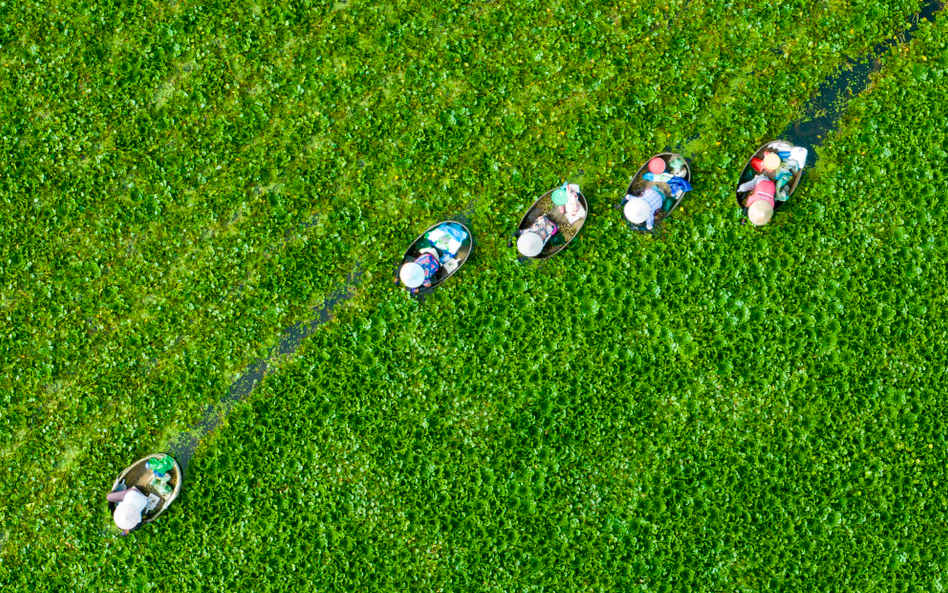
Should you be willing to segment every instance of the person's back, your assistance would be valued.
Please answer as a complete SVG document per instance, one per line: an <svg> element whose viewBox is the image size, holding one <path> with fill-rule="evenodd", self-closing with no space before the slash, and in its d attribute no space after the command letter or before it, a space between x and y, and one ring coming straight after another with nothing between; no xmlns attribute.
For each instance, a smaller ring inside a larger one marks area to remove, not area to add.
<svg viewBox="0 0 948 593"><path fill-rule="evenodd" d="M517 243L518 250L524 257L535 257L539 255L546 243L559 234L557 225L551 219L545 215L540 215L529 228L519 231L519 237Z"/></svg>
<svg viewBox="0 0 948 593"><path fill-rule="evenodd" d="M631 196L625 206L624 211L625 217L634 224L639 225L645 223L647 229L652 230L654 224L655 212L662 207L664 200L664 195L657 189L650 187L644 190L641 196Z"/></svg>
<svg viewBox="0 0 948 593"><path fill-rule="evenodd" d="M762 226L766 224L770 221L774 211L775 203L774 199L775 193L775 183L766 179L760 181L755 187L753 191L747 200L748 219L756 226Z"/></svg>
<svg viewBox="0 0 948 593"><path fill-rule="evenodd" d="M130 531L138 527L142 519L142 512L146 509L148 502L147 497L140 491L136 487L110 493L106 496L108 501L118 503L113 513L113 518L117 526L121 529L126 532Z"/></svg>

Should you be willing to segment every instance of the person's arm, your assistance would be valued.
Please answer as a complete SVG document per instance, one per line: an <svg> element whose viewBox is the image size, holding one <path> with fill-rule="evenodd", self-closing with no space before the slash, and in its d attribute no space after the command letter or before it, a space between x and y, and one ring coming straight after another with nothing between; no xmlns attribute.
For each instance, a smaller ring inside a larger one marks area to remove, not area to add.
<svg viewBox="0 0 948 593"><path fill-rule="evenodd" d="M514 241L520 237L523 231L519 229L512 233L511 239L508 240L508 248L512 248L514 245Z"/></svg>
<svg viewBox="0 0 948 593"><path fill-rule="evenodd" d="M117 491L107 494L107 501L117 503L122 501L130 490L126 489L125 490Z"/></svg>

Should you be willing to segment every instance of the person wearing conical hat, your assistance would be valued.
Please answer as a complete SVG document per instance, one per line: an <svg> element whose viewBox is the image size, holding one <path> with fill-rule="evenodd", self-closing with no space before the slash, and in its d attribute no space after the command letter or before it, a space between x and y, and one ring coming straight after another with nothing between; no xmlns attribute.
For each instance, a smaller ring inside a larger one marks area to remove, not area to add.
<svg viewBox="0 0 948 593"><path fill-rule="evenodd" d="M628 196L627 201L624 207L624 215L632 224L639 225L645 223L647 229L652 231L654 223L655 212L661 208L664 201L664 197L663 193L652 187L645 189L641 196Z"/></svg>
<svg viewBox="0 0 948 593"><path fill-rule="evenodd" d="M549 240L558 234L558 227L550 218L545 215L540 215L529 228L519 231L519 236L517 242L517 247L520 254L526 257L531 258L537 257Z"/></svg>
<svg viewBox="0 0 948 593"><path fill-rule="evenodd" d="M423 286L430 286L435 275L441 266L438 251L433 247L420 249L420 255L412 262L405 263L401 268L399 274L400 281L408 288L413 291L417 290Z"/></svg>
<svg viewBox="0 0 948 593"><path fill-rule="evenodd" d="M116 526L126 534L140 526L142 519L142 513L147 508L148 500L146 496L136 487L126 489L110 493L106 496L108 501L118 503L113 513L113 518Z"/></svg>
<svg viewBox="0 0 948 593"><path fill-rule="evenodd" d="M759 181L753 191L747 198L747 216L751 223L756 226L762 226L768 223L771 219L774 211L776 186L773 181L766 179Z"/></svg>

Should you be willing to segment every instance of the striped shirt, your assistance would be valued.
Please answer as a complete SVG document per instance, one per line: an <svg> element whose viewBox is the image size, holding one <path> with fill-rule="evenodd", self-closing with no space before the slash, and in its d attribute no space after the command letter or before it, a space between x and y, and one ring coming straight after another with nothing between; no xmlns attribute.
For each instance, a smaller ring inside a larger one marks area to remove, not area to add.
<svg viewBox="0 0 948 593"><path fill-rule="evenodd" d="M663 206L664 198L663 193L653 188L647 188L640 197L642 199L649 205L649 214L646 220L646 227L649 231L653 229L654 221L654 213Z"/></svg>

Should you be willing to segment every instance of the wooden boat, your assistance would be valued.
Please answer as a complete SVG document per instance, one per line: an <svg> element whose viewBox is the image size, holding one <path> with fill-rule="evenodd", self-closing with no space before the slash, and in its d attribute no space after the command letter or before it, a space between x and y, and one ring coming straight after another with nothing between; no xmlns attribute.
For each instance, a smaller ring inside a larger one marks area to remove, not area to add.
<svg viewBox="0 0 948 593"><path fill-rule="evenodd" d="M616 207L621 213L626 201L626 196L633 195L640 195L647 188L654 187L663 193L666 198L672 197L671 189L667 183L648 181L643 178L648 171L648 163L655 158L662 158L665 162L667 171L669 162L676 158L682 159L685 163L686 172L684 178L687 182L691 183L691 169L687 159L678 153L664 152L655 155L646 161L639 169L628 187L625 195ZM679 205L687 193L687 191L677 198L668 212L660 209L655 213L653 229L663 220L669 216ZM649 232L645 225L636 225L626 220L630 227L641 232Z"/></svg>
<svg viewBox="0 0 948 593"><path fill-rule="evenodd" d="M468 260L473 251L473 235L467 226L457 220L445 220L429 227L410 245L396 269L396 279L398 275L398 271L403 264L412 262L419 256L421 248L430 246L425 237L427 233L446 223L457 225L467 233L467 237L461 245L455 257L458 262L458 267L452 272L448 272L442 265L438 270L430 286L422 286L415 290L431 289L439 285L461 269Z"/></svg>
<svg viewBox="0 0 948 593"><path fill-rule="evenodd" d="M539 216L546 215L556 224L560 232L564 234L565 242L559 245L553 245L549 240L539 254L529 259L544 260L563 250L579 233L590 214L587 199L580 191L578 197L582 206L586 212L586 216L573 223L568 222L564 213L559 212L559 207L552 203L552 193L562 186L557 186L539 197L531 206L523 216L518 226L518 232L530 228ZM513 247L515 240L507 242L509 247Z"/></svg>
<svg viewBox="0 0 948 593"><path fill-rule="evenodd" d="M746 208L746 200L751 192L741 192L737 191L749 169L751 169L751 160L755 158L763 159L763 154L768 151L773 152L780 150L789 150L793 147L789 142L777 140L765 143L749 158L741 172L735 187L737 204L742 209ZM778 211L792 196L800 182L804 170L802 169L794 173L789 183L789 192L787 200L782 201L776 200L774 206L774 212ZM773 173L764 173L773 181ZM758 173L753 172L755 176Z"/></svg>
<svg viewBox="0 0 948 593"><path fill-rule="evenodd" d="M184 476L175 460L173 469L169 470L170 478L169 484L173 489L171 493L164 495L159 493L150 483L154 473L146 465L150 459L164 456L164 454L151 454L137 461L123 471L113 483L112 492L116 491L123 479L127 488L137 487L145 496L156 495L160 500L152 510L143 512L142 525L155 520L176 498L180 491ZM110 513L114 513L117 503L109 502L108 506Z"/></svg>

